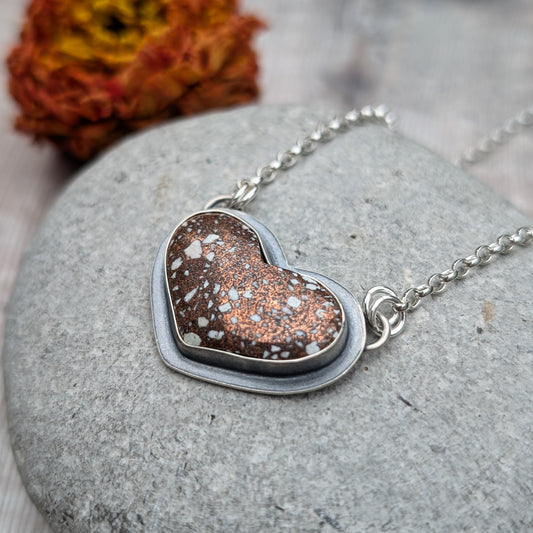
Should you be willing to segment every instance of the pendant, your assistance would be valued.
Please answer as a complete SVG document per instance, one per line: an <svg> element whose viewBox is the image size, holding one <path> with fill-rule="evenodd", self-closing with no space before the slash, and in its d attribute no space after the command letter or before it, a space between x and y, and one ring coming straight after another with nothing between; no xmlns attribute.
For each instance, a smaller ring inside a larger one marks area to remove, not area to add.
<svg viewBox="0 0 533 533"><path fill-rule="evenodd" d="M359 305L349 291L334 281L320 274L293 268L288 265L278 240L265 226L246 213L223 208L217 208L195 213L181 222L159 248L152 274L152 308L155 333L160 353L165 363L175 370L192 377L233 388L268 394L295 394L322 388L341 378L353 367L364 349L366 333L363 314Z"/></svg>

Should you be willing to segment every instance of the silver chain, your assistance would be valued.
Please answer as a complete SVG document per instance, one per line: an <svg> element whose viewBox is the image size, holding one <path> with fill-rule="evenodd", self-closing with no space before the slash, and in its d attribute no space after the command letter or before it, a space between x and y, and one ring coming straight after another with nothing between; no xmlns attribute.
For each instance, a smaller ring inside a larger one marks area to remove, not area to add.
<svg viewBox="0 0 533 533"><path fill-rule="evenodd" d="M489 264L499 255L507 255L516 245L525 246L533 242L533 227L523 226L511 234L500 235L492 244L479 246L472 255L456 260L450 268L429 277L425 283L408 289L400 296L390 288L383 286L376 286L367 291L363 301L363 310L371 330L377 336L377 340L366 345L366 350L375 350L402 332L406 323L406 313L415 310L426 296L441 294L450 282L465 278L473 268ZM207 203L205 209L220 206L241 210L256 197L262 186L272 183L277 177L280 171L285 171L294 166L301 158L314 152L320 144L329 142L340 133L347 131L353 127L374 123L392 127L396 118L385 105L375 106L365 106L361 110L353 109L341 117L335 117L326 123L317 127L312 133L301 140L288 150L280 153L271 163L257 169L255 176L238 181L232 194L217 196ZM527 126L533 125L533 105L530 105L509 120L502 126L481 139L474 147L464 152L458 160L458 166L465 167L480 161Z"/></svg>
<svg viewBox="0 0 533 533"><path fill-rule="evenodd" d="M255 176L247 179L242 179L238 181L232 194L215 197L206 204L205 209L220 206L241 210L256 197L262 186L272 183L277 177L280 171L285 171L291 168L302 158L314 152L320 144L324 144L334 139L338 133L345 132L354 127L372 123L381 124L391 128L395 121L394 116L385 105L375 106L365 106L361 110L353 109L341 117L335 117L324 124L317 127L311 134L300 140L290 149L280 153L271 163L257 169Z"/></svg>
<svg viewBox="0 0 533 533"><path fill-rule="evenodd" d="M478 141L475 145L465 151L458 159L456 165L462 168L466 168L481 161L496 150L500 146L506 143L513 137L518 134L525 128L533 125L533 104L531 104L520 111L514 116L509 119L502 125L481 138Z"/></svg>
<svg viewBox="0 0 533 533"><path fill-rule="evenodd" d="M388 287L382 286L375 286L367 292L363 302L363 308L368 322L372 330L380 338L375 342L367 345L365 349L370 350L379 348L390 338L397 336L403 331L406 321L406 312L415 310L426 296L440 294L445 291L450 282L463 279L468 275L473 268L486 265L493 261L498 255L508 255L515 245L524 246L530 244L533 239L533 227L523 227L518 229L515 233L502 235L494 242L490 244L479 246L472 255L458 259L452 264L451 268L430 276L425 283L408 289L400 297Z"/></svg>

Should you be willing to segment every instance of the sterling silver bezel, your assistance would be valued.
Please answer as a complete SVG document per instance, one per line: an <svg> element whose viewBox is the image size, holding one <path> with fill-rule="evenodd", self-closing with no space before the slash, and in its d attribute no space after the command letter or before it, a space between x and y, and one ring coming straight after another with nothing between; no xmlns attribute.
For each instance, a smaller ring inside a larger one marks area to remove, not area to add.
<svg viewBox="0 0 533 533"><path fill-rule="evenodd" d="M293 394L307 392L324 387L339 379L353 367L364 349L366 332L362 310L350 292L340 285L327 277L289 266L277 238L263 225L247 214L229 209L217 208L195 213L182 221L204 212L219 212L228 214L246 224L257 234L265 257L269 263L298 273L321 283L329 289L338 300L343 311L343 328L335 343L318 353L319 357L304 358L300 361L270 361L265 365L263 360L256 364L256 360L207 348L197 349L184 344L179 336L173 313L168 302L168 286L165 261L168 244L175 228L161 245L157 254L152 275L152 308L155 334L162 359L171 368L186 375L213 383L247 391L271 394Z"/></svg>

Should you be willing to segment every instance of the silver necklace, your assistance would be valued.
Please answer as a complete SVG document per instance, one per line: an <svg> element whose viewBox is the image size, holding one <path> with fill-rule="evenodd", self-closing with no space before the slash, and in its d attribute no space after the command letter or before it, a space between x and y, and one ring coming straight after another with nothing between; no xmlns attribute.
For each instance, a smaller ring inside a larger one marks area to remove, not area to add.
<svg viewBox="0 0 533 533"><path fill-rule="evenodd" d="M338 134L369 123L393 127L394 117L385 106L367 106L330 120L265 166L259 168L253 178L240 180L232 194L214 197L204 208L181 221L160 246L152 273L152 308L155 332L160 354L167 365L183 374L217 384L253 392L272 394L296 394L322 388L338 380L353 368L363 351L378 349L405 329L408 313L416 309L425 297L442 293L450 282L465 278L473 268L489 264L498 256L507 254L516 246L527 246L533 239L533 227L522 227L510 234L501 235L492 243L479 246L472 255L458 259L446 270L429 276L426 282L398 294L389 287L381 285L368 289L361 306L346 288L322 274L295 268L288 265L278 240L264 225L243 211L265 185L272 183L281 171L287 171L302 158L314 152L319 145L332 141ZM477 162L524 127L533 124L533 105L482 139L459 158L459 165L464 166Z"/></svg>

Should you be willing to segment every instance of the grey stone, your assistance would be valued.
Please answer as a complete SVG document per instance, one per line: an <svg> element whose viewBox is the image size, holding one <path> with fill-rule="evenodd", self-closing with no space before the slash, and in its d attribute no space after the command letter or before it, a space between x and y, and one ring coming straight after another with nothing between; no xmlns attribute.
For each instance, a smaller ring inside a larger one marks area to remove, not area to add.
<svg viewBox="0 0 533 533"><path fill-rule="evenodd" d="M152 261L161 240L180 219L203 206L212 196L232 190L234 183L310 130L325 114L293 107L252 107L174 122L129 139L84 170L65 191L48 216L27 254L8 310L4 358L9 425L17 463L30 496L56 531L244 532L343 531L524 531L533 526L531 503L533 419L531 406L533 335L533 249L520 249L452 285L444 295L428 300L409 320L406 332L378 352L364 354L356 369L332 387L298 397L269 397L236 391L194 380L167 369L159 357L152 331L149 288ZM372 285L385 284L400 290L419 283L484 242L529 221L484 186L425 149L381 127L367 126L343 135L304 160L264 190L248 210L278 235L291 265L324 273L350 289L359 298Z"/></svg>

